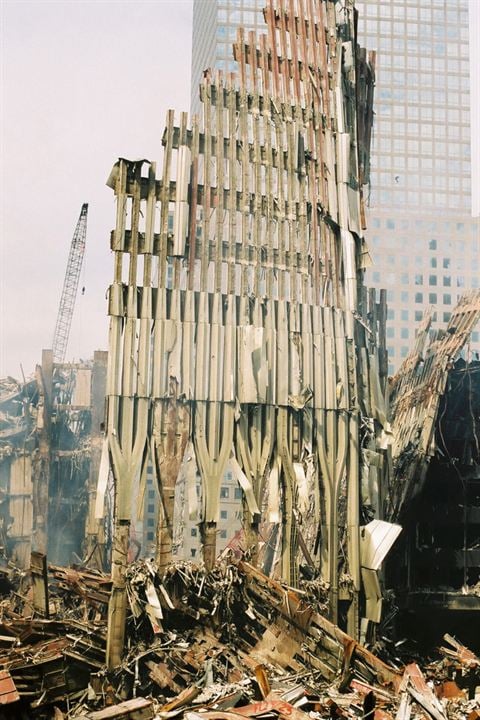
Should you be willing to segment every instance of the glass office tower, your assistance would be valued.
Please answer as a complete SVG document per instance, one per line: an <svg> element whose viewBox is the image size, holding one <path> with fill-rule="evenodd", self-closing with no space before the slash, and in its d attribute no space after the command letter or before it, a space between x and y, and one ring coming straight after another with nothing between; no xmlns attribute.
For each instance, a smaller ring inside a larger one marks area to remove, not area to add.
<svg viewBox="0 0 480 720"><path fill-rule="evenodd" d="M367 283L376 288L386 288L389 308L388 343L391 371L398 367L412 345L416 325L428 306L436 307L436 327L444 326L460 294L479 285L480 237L479 221L471 217L470 78L468 0L358 0L360 44L377 52L377 79L375 95L375 120L372 153L372 184L369 205L367 236L374 265L368 272ZM198 87L203 71L208 67L230 71L235 69L231 47L240 23L247 29L262 29L264 0L194 0L192 68L192 111L199 111ZM473 334L474 344L478 347L478 331Z"/></svg>
<svg viewBox="0 0 480 720"><path fill-rule="evenodd" d="M357 3L359 11L359 34L361 43L378 53L370 207L367 234L375 267L370 270L369 285L386 288L389 308L388 345L391 369L397 367L412 345L416 325L426 307L435 306L437 326L442 327L449 319L452 306L466 289L479 287L479 223L471 218L471 165L469 23L468 0L362 0ZM478 331L472 337L478 347Z"/></svg>

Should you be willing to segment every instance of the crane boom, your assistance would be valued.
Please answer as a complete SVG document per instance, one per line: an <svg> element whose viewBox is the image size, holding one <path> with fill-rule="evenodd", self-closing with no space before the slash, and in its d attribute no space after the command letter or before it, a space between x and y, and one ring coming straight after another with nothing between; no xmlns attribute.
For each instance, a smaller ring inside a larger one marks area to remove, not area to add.
<svg viewBox="0 0 480 720"><path fill-rule="evenodd" d="M52 347L53 351L53 359L56 364L64 362L69 336L80 275L85 250L88 204L83 203L80 214L71 243L60 303L55 328Z"/></svg>

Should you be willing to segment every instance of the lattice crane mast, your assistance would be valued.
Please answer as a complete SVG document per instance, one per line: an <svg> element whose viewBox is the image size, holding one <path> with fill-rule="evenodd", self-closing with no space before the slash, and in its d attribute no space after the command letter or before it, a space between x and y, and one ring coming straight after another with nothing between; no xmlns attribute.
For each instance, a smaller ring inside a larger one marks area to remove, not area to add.
<svg viewBox="0 0 480 720"><path fill-rule="evenodd" d="M83 203L80 214L71 243L60 303L55 328L52 347L53 351L53 359L55 363L63 363L65 358L79 281L85 248L88 207L88 203Z"/></svg>

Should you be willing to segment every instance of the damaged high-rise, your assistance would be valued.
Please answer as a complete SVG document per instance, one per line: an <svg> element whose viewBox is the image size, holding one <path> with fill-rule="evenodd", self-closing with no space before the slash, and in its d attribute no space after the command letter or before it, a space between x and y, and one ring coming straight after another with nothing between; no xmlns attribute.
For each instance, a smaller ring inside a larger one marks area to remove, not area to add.
<svg viewBox="0 0 480 720"><path fill-rule="evenodd" d="M199 470L202 481L200 524L205 564L210 568L214 560L220 484L227 462L233 466L244 493L244 522L250 556L257 558L258 524L265 520L276 526L278 573L293 584L304 559L329 583L332 619L346 618L350 632L358 637L360 617L378 619L378 554L369 566L369 603L362 594L360 526L380 517L382 479L386 471L385 406L386 356L383 336L387 309L363 286L363 272L369 258L364 239L364 189L369 179L369 150L373 111L374 59L356 45L354 4L302 0L269 4L265 11L268 33L257 37L240 31L235 49L239 77L205 74L200 95L202 110L199 117L169 113L163 139L163 165L158 177L155 162L118 160L108 180L117 197L117 223L110 240L114 256L114 280L109 292L110 336L107 433L117 492L109 652L109 663L117 662L121 654L125 608L124 576L134 483L153 460L162 502L158 533L158 563L164 569L171 558L174 489L182 461ZM372 529L362 540L368 558L377 537Z"/></svg>
<svg viewBox="0 0 480 720"><path fill-rule="evenodd" d="M54 363L52 350L43 350L41 365L37 365L34 377L19 383L11 378L0 381L0 479L2 495L0 506L2 555L23 570L29 568L31 551L47 554L52 562L68 564L76 558L87 557L99 567L104 567L106 560L105 524L97 519L95 513L95 500L102 447L107 352L97 351L91 363Z"/></svg>
<svg viewBox="0 0 480 720"><path fill-rule="evenodd" d="M392 445L393 471L386 492L386 514L389 519L402 524L404 531L389 568L389 584L397 590L399 606L417 618L429 618L418 633L438 643L440 632L435 617L445 624L447 611L450 631L468 628L478 639L480 627L480 439L480 392L478 355L469 348L471 333L480 318L480 291L474 291L463 296L454 310L446 330L429 336L432 313L427 313L417 334L415 345L391 382Z"/></svg>

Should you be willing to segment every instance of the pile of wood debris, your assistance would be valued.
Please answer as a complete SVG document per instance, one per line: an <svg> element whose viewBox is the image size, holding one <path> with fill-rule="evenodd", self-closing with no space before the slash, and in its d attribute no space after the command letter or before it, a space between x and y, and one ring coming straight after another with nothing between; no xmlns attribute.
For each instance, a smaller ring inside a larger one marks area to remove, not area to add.
<svg viewBox="0 0 480 720"><path fill-rule="evenodd" d="M183 717L187 720L241 720L247 717L274 720L300 720L328 718L369 718L379 720L480 718L477 690L480 683L480 659L453 638L446 636L449 647L440 648L440 659L422 668L412 662L401 668L385 662L333 625L318 610L325 607L321 587L295 590L272 579L242 560L233 562L219 561L211 572L188 563L175 563L161 577L153 561L138 561L130 566L126 584L130 608L127 625L128 647L121 665L109 673L104 663L110 578L96 571L50 566L48 583L22 587L26 579L13 578L14 589L1 601L0 655L0 718L56 720L79 717L87 720L168 718ZM39 617L38 606L47 603L47 617Z"/></svg>

